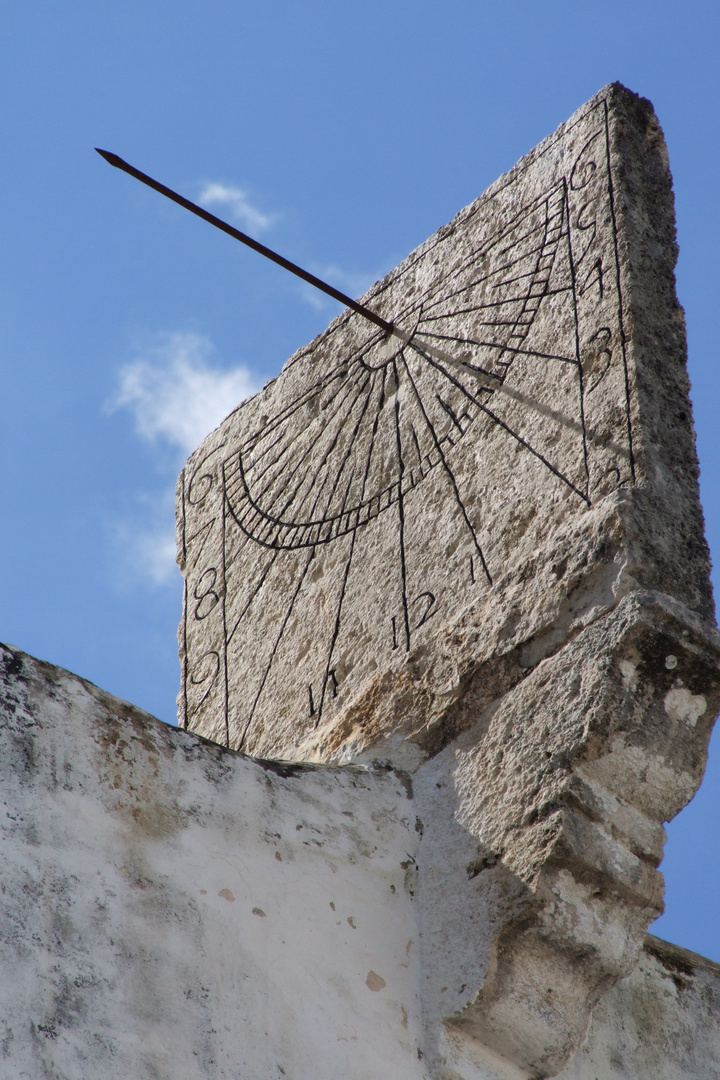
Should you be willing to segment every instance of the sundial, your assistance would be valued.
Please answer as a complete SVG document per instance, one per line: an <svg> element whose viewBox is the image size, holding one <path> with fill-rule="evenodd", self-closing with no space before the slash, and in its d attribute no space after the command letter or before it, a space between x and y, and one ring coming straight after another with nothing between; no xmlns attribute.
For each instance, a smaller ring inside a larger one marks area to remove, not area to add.
<svg viewBox="0 0 720 1080"><path fill-rule="evenodd" d="M245 752L268 756L350 758L377 739L373 717L382 712L386 746L408 733L408 716L417 712L420 669L435 640L469 617L482 639L485 611L494 611L512 592L521 618L523 581L537 548L561 528L589 513L598 500L634 481L630 405L607 104L597 99L417 250L358 302L325 288L350 306L312 343L291 357L276 380L232 413L190 458L179 479L180 556L187 587L180 648L185 669L180 714L185 725ZM152 185L214 222L218 220L151 180Z"/></svg>

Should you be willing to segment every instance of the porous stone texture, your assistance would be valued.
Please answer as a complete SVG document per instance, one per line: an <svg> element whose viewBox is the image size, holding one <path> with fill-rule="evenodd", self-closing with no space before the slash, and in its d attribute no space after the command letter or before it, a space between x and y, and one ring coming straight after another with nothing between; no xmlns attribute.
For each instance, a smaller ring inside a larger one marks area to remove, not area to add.
<svg viewBox="0 0 720 1080"><path fill-rule="evenodd" d="M162 723L69 673L2 646L0 653L0 773L2 780L2 888L0 894L0 1075L8 1080L272 1080L367 1080L368 1076L419 1077L418 933L413 902L413 854L419 837L407 787L392 771L288 766L253 761Z"/></svg>
<svg viewBox="0 0 720 1080"><path fill-rule="evenodd" d="M179 559L187 584L180 645L185 679L179 707L183 725L253 754L308 760L347 761L382 757L412 769L478 718L481 709L634 587L666 592L707 618L713 617L685 365L684 322L674 291L675 246L671 183L662 135L649 103L616 85L606 89L367 293L364 302L398 328L391 338L356 313L346 313L288 361L280 376L235 411L190 457L178 484Z"/></svg>
<svg viewBox="0 0 720 1080"><path fill-rule="evenodd" d="M720 965L648 934L638 966L629 978L619 983L597 1008L586 1039L571 1064L559 1074L559 1080L584 1080L591 1077L600 1080L674 1080L699 1077L709 1080L720 1078Z"/></svg>
<svg viewBox="0 0 720 1080"><path fill-rule="evenodd" d="M529 1077L554 1076L581 1043L595 1005L636 964L648 924L662 909L662 826L691 798L702 776L710 728L720 706L718 657L685 363L684 321L674 290L675 236L671 181L662 133L649 103L616 84L606 88L365 295L364 302L395 327L391 335L349 312L288 361L279 377L232 413L190 458L178 482L178 554L186 585L180 649L184 673L179 715L182 725L251 754L328 763L383 762L413 773L424 836L417 859L427 1068L445 1076L448 1039L471 1039L489 1060Z"/></svg>
<svg viewBox="0 0 720 1080"><path fill-rule="evenodd" d="M557 1080L714 1080L720 1077L720 965L647 934L637 967L629 977L620 981L600 1002L594 1012L588 1032L579 1050L570 1063L557 1074ZM490 1076L511 1080L521 1080L526 1074L498 1063L499 1073L477 1043L454 1030L445 1044L446 1062L444 1076L453 1080L486 1080Z"/></svg>
<svg viewBox="0 0 720 1080"><path fill-rule="evenodd" d="M662 594L634 592L625 597L613 612L591 624L489 708L478 723L418 770L414 778L418 812L426 827L419 855L419 888L425 1021L431 1061L443 1066L447 1028L463 1031L500 1057L521 1067L524 1076L554 1076L580 1043L601 994L634 968L649 922L662 912L663 883L659 870L665 833L661 823L688 801L701 779L709 733L720 702L717 632Z"/></svg>
<svg viewBox="0 0 720 1080"><path fill-rule="evenodd" d="M455 814L447 800L448 749L408 780L388 769L314 766L256 761L164 724L63 670L0 646L0 758L3 874L0 895L0 1076L27 1080L175 1080L316 1080L525 1080L534 1074L478 1038L471 993L491 955L498 924L529 907L526 868L504 869L502 860L476 843L483 828L480 791L457 784ZM710 1080L720 1076L720 966L648 936L635 970L600 999L576 1054L558 1075L563 1080ZM618 804L581 826L597 833L574 857L609 904L607 857L621 859L633 897L652 891L652 870L634 872L629 844L641 855L658 842L651 828L643 834L642 812ZM570 934L546 902L555 884L545 868L545 976L553 980L567 940L596 947L589 898L567 878L559 883L566 896L572 891L577 924ZM609 798L612 781L585 772L580 812L572 794L564 801L568 819ZM677 696L668 700L677 721L703 723L698 704ZM472 775L475 746L466 735L455 753L458 777ZM445 997L460 1022L433 1025L427 1019ZM650 699L641 674L621 669L638 698ZM538 978L537 948L526 946L528 980ZM514 924L517 935L542 939L527 918ZM510 1017L500 995L511 1032L528 1030L525 1016ZM576 956L578 998L588 990L582 964ZM644 737L639 728L618 733L629 744ZM490 983L496 990L505 960L501 954ZM697 764L686 757L680 766L691 776ZM629 644L617 624L614 640Z"/></svg>

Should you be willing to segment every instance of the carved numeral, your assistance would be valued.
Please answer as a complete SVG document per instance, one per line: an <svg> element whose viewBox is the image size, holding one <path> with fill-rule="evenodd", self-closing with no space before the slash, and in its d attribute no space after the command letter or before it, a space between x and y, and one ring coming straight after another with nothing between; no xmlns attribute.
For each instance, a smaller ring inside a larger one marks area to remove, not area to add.
<svg viewBox="0 0 720 1080"><path fill-rule="evenodd" d="M602 259L598 258L588 272L579 290L580 295L584 295L592 284L597 284L599 291L599 296L602 300L604 293Z"/></svg>
<svg viewBox="0 0 720 1080"><path fill-rule="evenodd" d="M189 681L192 686L202 686L207 683L205 691L188 716L188 719L197 712L212 690L220 670L220 657L217 651L211 650L204 653L199 659L196 668L189 675Z"/></svg>
<svg viewBox="0 0 720 1080"><path fill-rule="evenodd" d="M209 472L202 473L201 470L210 457L211 457L224 447L224 442L218 447L217 447L204 457L194 471L190 479L187 491L187 499L188 503L194 506L198 505L203 502L213 486L215 479L213 473Z"/></svg>
<svg viewBox="0 0 720 1080"><path fill-rule="evenodd" d="M419 620L413 630L418 630L439 610L434 606L436 602L435 595L428 591L417 595L412 602L413 607L420 604L420 616Z"/></svg>
<svg viewBox="0 0 720 1080"><path fill-rule="evenodd" d="M201 620L207 617L219 601L219 594L213 589L217 579L217 569L211 566L202 575L196 585L193 594L198 603L195 608L194 616L196 620Z"/></svg>

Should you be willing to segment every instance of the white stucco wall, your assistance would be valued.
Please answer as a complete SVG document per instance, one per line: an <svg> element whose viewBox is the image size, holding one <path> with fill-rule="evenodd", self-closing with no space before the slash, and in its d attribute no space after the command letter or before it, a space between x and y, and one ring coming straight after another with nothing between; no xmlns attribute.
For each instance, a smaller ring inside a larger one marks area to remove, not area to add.
<svg viewBox="0 0 720 1080"><path fill-rule="evenodd" d="M417 933L412 897L404 885L418 839L409 794L394 772L296 767L286 775L165 725L61 670L3 650L6 675L2 730L2 975L0 989L0 1076L61 1080L179 1080L301 1078L419 1077Z"/></svg>
<svg viewBox="0 0 720 1080"><path fill-rule="evenodd" d="M0 647L0 757L2 868L0 899L0 1076L5 1080L361 1080L511 1080L528 1074L495 1058L460 1030L422 1024L420 998L431 1004L443 961L434 950L441 929L438 905L426 927L426 970L420 970L422 920L418 915L425 862L443 866L432 842L424 848L409 783L393 771L259 763L166 725L67 672ZM560 1080L711 1080L720 1077L720 966L650 937L635 972L601 999L579 1052L559 1074ZM483 926L479 907L472 934L490 935L493 910ZM448 903L448 936L457 922L457 904ZM417 796L427 817L433 810L419 783Z"/></svg>

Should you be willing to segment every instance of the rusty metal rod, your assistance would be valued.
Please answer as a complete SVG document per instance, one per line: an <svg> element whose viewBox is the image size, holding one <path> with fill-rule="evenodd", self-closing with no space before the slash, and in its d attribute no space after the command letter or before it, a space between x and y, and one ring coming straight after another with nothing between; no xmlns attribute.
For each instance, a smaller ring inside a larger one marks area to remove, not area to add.
<svg viewBox="0 0 720 1080"><path fill-rule="evenodd" d="M371 310L269 248L137 169L114 153L95 147L96 151L110 164L124 171L183 207L302 279L346 306L384 330L388 334L393 333L393 325Z"/></svg>

